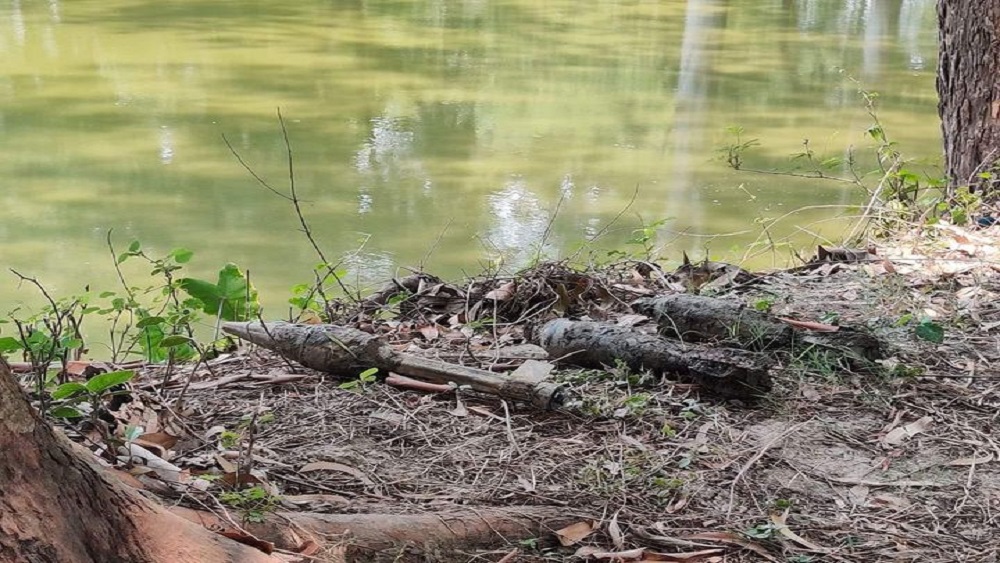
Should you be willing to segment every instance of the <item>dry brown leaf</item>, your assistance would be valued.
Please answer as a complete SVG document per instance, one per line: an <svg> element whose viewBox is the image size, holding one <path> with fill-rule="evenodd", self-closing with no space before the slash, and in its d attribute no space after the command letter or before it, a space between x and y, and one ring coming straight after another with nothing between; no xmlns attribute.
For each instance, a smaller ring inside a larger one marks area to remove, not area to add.
<svg viewBox="0 0 1000 563"><path fill-rule="evenodd" d="M260 539L250 534L233 530L231 531L222 531L217 533L223 536L241 543L255 548L267 554L273 553L274 549L274 544Z"/></svg>
<svg viewBox="0 0 1000 563"><path fill-rule="evenodd" d="M930 429L933 423L933 417L929 416L925 416L904 426L894 428L885 435L881 441L883 445L887 447L900 445L911 438Z"/></svg>
<svg viewBox="0 0 1000 563"><path fill-rule="evenodd" d="M515 371L510 374L510 378L516 378L522 381L533 382L541 382L547 378L555 366L551 362L529 359L522 363Z"/></svg>
<svg viewBox="0 0 1000 563"><path fill-rule="evenodd" d="M464 417L468 416L468 410L462 401L460 396L456 395L456 407L448 412L452 415L458 417Z"/></svg>
<svg viewBox="0 0 1000 563"><path fill-rule="evenodd" d="M440 335L438 328L434 325L424 325L418 328L419 333L427 340L430 341L436 340Z"/></svg>
<svg viewBox="0 0 1000 563"><path fill-rule="evenodd" d="M959 458L946 463L945 465L952 466L967 466L978 465L991 462L995 459L992 454L988 454L983 456Z"/></svg>
<svg viewBox="0 0 1000 563"><path fill-rule="evenodd" d="M803 547L818 553L827 553L831 551L804 538L793 532L787 525L786 520L789 511L786 510L783 514L771 514L771 520L777 527L777 532L784 537Z"/></svg>
<svg viewBox="0 0 1000 563"><path fill-rule="evenodd" d="M596 528L596 523L593 521L581 521L569 525L555 532L556 535L561 545L567 547L578 543L592 533Z"/></svg>
<svg viewBox="0 0 1000 563"><path fill-rule="evenodd" d="M298 470L301 472L322 471L331 471L338 472L350 475L354 477L366 485L372 485L374 484L366 474L355 468L341 463L322 461L308 463Z"/></svg>
<svg viewBox="0 0 1000 563"><path fill-rule="evenodd" d="M624 536L618 521L618 511L612 517L608 524L608 534L616 548L620 550L624 549Z"/></svg>
<svg viewBox="0 0 1000 563"><path fill-rule="evenodd" d="M301 324L321 324L323 321L319 315L312 311L302 311L296 318L295 322Z"/></svg>
<svg viewBox="0 0 1000 563"><path fill-rule="evenodd" d="M350 503L350 500L343 496L331 494L302 494L300 495L283 495L281 500L290 502L294 504L302 504L311 503L335 505L345 505Z"/></svg>
<svg viewBox="0 0 1000 563"><path fill-rule="evenodd" d="M840 330L838 326L815 322L807 321L803 321L782 317L777 317L777 319L793 327L818 332L836 332Z"/></svg>
<svg viewBox="0 0 1000 563"><path fill-rule="evenodd" d="M674 553L669 553L647 552L637 563L654 562L697 563L706 563L718 561L722 561L721 557L727 551L723 548L714 548L692 552Z"/></svg>
<svg viewBox="0 0 1000 563"><path fill-rule="evenodd" d="M879 494L871 496L869 506L889 508L898 511L899 511L909 508L911 505L910 501L902 497L889 494Z"/></svg>
<svg viewBox="0 0 1000 563"><path fill-rule="evenodd" d="M803 384L800 388L800 393L804 399L814 402L818 402L822 397L822 395L815 386L807 384Z"/></svg>
<svg viewBox="0 0 1000 563"><path fill-rule="evenodd" d="M142 435L135 441L139 443L154 444L166 450L170 450L179 442L177 437L164 432L155 432Z"/></svg>
<svg viewBox="0 0 1000 563"><path fill-rule="evenodd" d="M674 502L668 505L665 509L666 512L670 514L677 513L688 505L689 501L689 497L685 496L682 496Z"/></svg>
<svg viewBox="0 0 1000 563"><path fill-rule="evenodd" d="M633 285L624 284L620 283L615 283L617 284L612 284L612 288L628 292L633 294L647 296L656 294L656 292L650 289Z"/></svg>
<svg viewBox="0 0 1000 563"><path fill-rule="evenodd" d="M318 543L312 540L307 540L299 545L295 550L296 553L306 556L311 556L317 554L321 548L321 547Z"/></svg>
<svg viewBox="0 0 1000 563"><path fill-rule="evenodd" d="M509 301L513 296L515 294L516 286L515 282L511 281L504 284L488 292L484 296L484 298L496 301Z"/></svg>
<svg viewBox="0 0 1000 563"><path fill-rule="evenodd" d="M777 561L764 547L757 543L747 539L740 535L729 532L704 532L681 537L681 539L695 541L713 541L722 543L735 545L753 552L760 556L768 561Z"/></svg>
<svg viewBox="0 0 1000 563"><path fill-rule="evenodd" d="M223 455L215 454L215 461L223 471L226 474L231 474L235 473L237 469L237 465L227 459Z"/></svg>
<svg viewBox="0 0 1000 563"><path fill-rule="evenodd" d="M848 491L848 499L851 501L852 505L859 506L864 506L870 491L870 487L860 484L852 486Z"/></svg>
<svg viewBox="0 0 1000 563"><path fill-rule="evenodd" d="M582 546L573 555L577 557L587 557L595 559L618 561L636 561L643 558L646 552L645 548L638 548L625 551L610 552L602 550L593 546Z"/></svg>
<svg viewBox="0 0 1000 563"><path fill-rule="evenodd" d="M66 367L65 371L68 374L79 376L84 374L87 368L91 366L92 362L88 361L72 360L66 362Z"/></svg>

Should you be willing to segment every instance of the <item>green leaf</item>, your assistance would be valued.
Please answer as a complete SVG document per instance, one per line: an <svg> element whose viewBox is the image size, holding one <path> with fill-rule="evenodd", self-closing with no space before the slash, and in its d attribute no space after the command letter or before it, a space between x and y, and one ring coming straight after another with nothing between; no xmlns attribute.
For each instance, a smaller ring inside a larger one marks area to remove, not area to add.
<svg viewBox="0 0 1000 563"><path fill-rule="evenodd" d="M175 347L195 342L190 338L183 335L172 335L164 338L160 341L159 345L164 348L170 348Z"/></svg>
<svg viewBox="0 0 1000 563"><path fill-rule="evenodd" d="M112 387L126 382L134 378L135 372L131 370L122 370L100 374L87 381L86 386L87 390L93 394L100 394Z"/></svg>
<svg viewBox="0 0 1000 563"><path fill-rule="evenodd" d="M218 282L214 285L209 282L193 278L182 278L179 282L180 288L204 304L203 310L208 314L218 316L224 320L233 321L239 321L248 320L254 316L259 308L257 292L248 282L244 275L235 264L229 263L219 273Z"/></svg>
<svg viewBox="0 0 1000 563"><path fill-rule="evenodd" d="M51 392L51 398L54 400L59 400L71 397L72 396L87 392L88 390L86 386L77 382L69 382L61 385Z"/></svg>
<svg viewBox="0 0 1000 563"><path fill-rule="evenodd" d="M131 253L135 253L139 251L141 248L141 244L139 240L133 240L130 244L128 251Z"/></svg>
<svg viewBox="0 0 1000 563"><path fill-rule="evenodd" d="M119 254L116 260L116 264L121 264L127 260L131 255L132 254L126 253L122 253L120 254Z"/></svg>
<svg viewBox="0 0 1000 563"><path fill-rule="evenodd" d="M193 255L193 251L183 248L178 248L171 251L170 255L173 259L173 260L179 264L186 263L190 261Z"/></svg>
<svg viewBox="0 0 1000 563"><path fill-rule="evenodd" d="M11 337L0 337L0 354L14 351L19 350L23 348L22 342L15 338Z"/></svg>
<svg viewBox="0 0 1000 563"><path fill-rule="evenodd" d="M159 345L164 336L164 332L161 325L150 325L141 329L140 333L136 337L140 346L144 352L148 361L155 363L161 362L166 359L167 355L164 349Z"/></svg>
<svg viewBox="0 0 1000 563"><path fill-rule="evenodd" d="M141 426L132 425L128 425L125 430L124 437L126 441L133 441L140 437L144 432L144 428Z"/></svg>
<svg viewBox="0 0 1000 563"><path fill-rule="evenodd" d="M52 416L60 418L79 418L84 416L81 412L76 409L72 407L66 406L59 406L50 410L49 412Z"/></svg>
<svg viewBox="0 0 1000 563"><path fill-rule="evenodd" d="M136 323L136 328L143 328L154 325L159 325L165 322L166 320L165 318L158 316L149 316L151 317L146 317L140 320Z"/></svg>
<svg viewBox="0 0 1000 563"><path fill-rule="evenodd" d="M944 338L944 328L940 325L929 320L924 320L919 324L917 326L915 332L918 338L934 343L939 344L943 342Z"/></svg>
<svg viewBox="0 0 1000 563"><path fill-rule="evenodd" d="M76 338L67 338L60 343L62 348L71 350L81 348L84 344L83 340Z"/></svg>

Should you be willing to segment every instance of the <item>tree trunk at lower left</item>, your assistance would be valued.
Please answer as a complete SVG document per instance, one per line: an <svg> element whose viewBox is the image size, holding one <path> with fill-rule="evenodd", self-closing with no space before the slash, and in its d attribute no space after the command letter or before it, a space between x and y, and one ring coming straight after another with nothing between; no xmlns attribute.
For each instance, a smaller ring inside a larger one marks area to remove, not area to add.
<svg viewBox="0 0 1000 563"><path fill-rule="evenodd" d="M71 443L45 423L31 407L13 376L0 363L0 561L7 563L95 563L198 562L274 562L273 558L257 550L213 533L170 513L128 488L107 478L90 465L89 461L75 452Z"/></svg>

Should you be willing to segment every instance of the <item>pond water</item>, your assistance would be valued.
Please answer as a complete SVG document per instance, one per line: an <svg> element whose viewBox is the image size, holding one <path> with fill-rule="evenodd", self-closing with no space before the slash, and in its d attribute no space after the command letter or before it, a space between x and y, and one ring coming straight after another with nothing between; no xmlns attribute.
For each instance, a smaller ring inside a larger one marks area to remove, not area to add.
<svg viewBox="0 0 1000 563"><path fill-rule="evenodd" d="M827 221L863 195L834 183L728 170L718 149L732 139L726 128L739 126L761 143L747 158L748 167L786 167L806 137L821 156L842 156L851 145L862 155L873 144L863 136L870 123L855 83L880 92L880 118L907 153L936 162L940 153L934 77L936 46L934 0L409 0L245 0L238 2L135 0L5 0L0 7L0 177L4 215L0 226L1 264L37 278L56 294L117 287L105 237L110 228L119 249L138 238L153 254L184 246L196 254L188 272L207 279L228 260L248 269L273 317L285 310L290 285L310 280L314 256L289 203L260 186L238 162L222 137L259 176L280 192L288 186L286 151L276 113L281 108L294 156L294 176L305 214L328 257L344 257L352 279L383 280L402 266L419 266L446 277L479 272L487 262L513 270L538 257L603 255L607 249L642 250L626 243L638 226L664 220L654 242L674 262L682 250L731 260L753 254L756 267L788 258L788 248L760 252L761 222L805 206L824 206L789 215L773 227L774 240L793 234L796 245L809 246L822 234L835 239L843 224ZM35 300L36 291L0 274L0 306ZM147 285L143 268L125 263L132 284Z"/></svg>

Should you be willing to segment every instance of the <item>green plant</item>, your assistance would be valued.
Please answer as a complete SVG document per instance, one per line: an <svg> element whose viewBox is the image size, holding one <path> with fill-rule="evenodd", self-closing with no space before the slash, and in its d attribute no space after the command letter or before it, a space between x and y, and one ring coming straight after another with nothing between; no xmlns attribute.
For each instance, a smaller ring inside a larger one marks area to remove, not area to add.
<svg viewBox="0 0 1000 563"><path fill-rule="evenodd" d="M537 551L539 547L539 538L528 538L524 539L518 540L518 545L522 548L529 551Z"/></svg>
<svg viewBox="0 0 1000 563"><path fill-rule="evenodd" d="M363 371L359 374L357 379L348 381L340 384L338 387L341 389L357 392L363 389L368 385L376 381L376 375L379 371L378 368L373 367Z"/></svg>
<svg viewBox="0 0 1000 563"><path fill-rule="evenodd" d="M205 353L194 338L194 324L200 319L199 311L214 316L219 320L243 321L254 318L260 309L256 291L241 270L234 264L227 264L219 271L216 283L189 277L181 277L177 274L193 258L194 252L181 248L174 249L161 257L151 256L144 251L140 242L134 239L123 253L116 252L110 229L107 235L107 245L114 259L114 266L123 290L122 294L110 291L101 293L100 297L107 300L108 305L98 312L107 315L111 324L110 341L113 361L117 361L123 356L135 353L137 348L147 361L158 363L189 360ZM126 281L121 265L131 259L141 259L151 266L150 276L160 281L146 287L131 286ZM219 330L217 325L214 338L218 338Z"/></svg>
<svg viewBox="0 0 1000 563"><path fill-rule="evenodd" d="M743 532L747 537L755 539L772 539L778 534L778 527L774 524L769 522L765 522L756 525L748 529Z"/></svg>
<svg viewBox="0 0 1000 563"><path fill-rule="evenodd" d="M831 325L838 325L840 320L840 314L836 312L826 312L819 316L819 322Z"/></svg>
<svg viewBox="0 0 1000 563"><path fill-rule="evenodd" d="M226 449L232 449L236 448L240 445L242 438L241 434L230 430L223 430L219 435L219 444Z"/></svg>
<svg viewBox="0 0 1000 563"><path fill-rule="evenodd" d="M941 344L944 340L945 331L942 325L935 322L928 318L922 318L915 328L915 335L920 339L937 344Z"/></svg>
<svg viewBox="0 0 1000 563"><path fill-rule="evenodd" d="M752 148L760 144L758 139L743 140L742 136L745 131L743 127L737 126L730 126L725 130L734 137L734 141L726 145L721 149L725 156L727 164L735 170L740 170L744 163L744 154Z"/></svg>
<svg viewBox="0 0 1000 563"><path fill-rule="evenodd" d="M634 230L630 239L626 241L626 244L638 246L642 249L637 258L648 261L654 261L658 259L655 243L658 231L671 220L670 218L661 219L646 225L640 215L640 227Z"/></svg>
<svg viewBox="0 0 1000 563"><path fill-rule="evenodd" d="M792 500L783 498L773 499L772 504L773 509L774 508L777 510L783 510L791 508L793 504Z"/></svg>
<svg viewBox="0 0 1000 563"><path fill-rule="evenodd" d="M815 346L808 346L799 354L793 358L792 365L803 371L817 375L828 381L835 381L838 377L841 368L838 355L831 351Z"/></svg>
<svg viewBox="0 0 1000 563"><path fill-rule="evenodd" d="M261 486L257 485L240 490L220 492L219 500L241 512L243 522L259 523L264 521L267 514L275 511L280 504L280 497L273 495Z"/></svg>
<svg viewBox="0 0 1000 563"><path fill-rule="evenodd" d="M652 395L648 393L635 393L629 395L621 402L621 406L615 410L614 415L617 418L622 418L628 416L641 416L648 408L654 399Z"/></svg>
<svg viewBox="0 0 1000 563"><path fill-rule="evenodd" d="M965 224L981 203L976 195L967 190L948 191L946 181L939 175L930 175L919 165L900 151L897 143L890 138L878 112L879 93L863 88L854 78L847 78L856 85L865 111L872 122L863 134L873 142L870 156L862 161L874 163L867 171L856 156L853 148L849 149L846 156L823 157L816 152L807 138L802 143L802 149L791 156L792 167L788 170L747 168L745 161L746 154L759 144L757 139L743 140L743 128L733 126L727 129L733 140L720 149L728 165L735 170L832 181L852 185L863 191L870 198L863 210L862 219L845 238L849 240L854 238L863 226L872 226L874 234L888 234L917 220L927 223L933 223L944 217L957 224Z"/></svg>
<svg viewBox="0 0 1000 563"><path fill-rule="evenodd" d="M776 296L769 294L756 298L750 303L754 310L765 313L771 310L776 300Z"/></svg>
<svg viewBox="0 0 1000 563"><path fill-rule="evenodd" d="M47 385L53 383L58 375L65 373L68 360L80 358L85 346L82 330L84 317L95 312L98 308L88 305L91 297L88 287L81 295L56 300L37 279L25 276L14 270L10 270L22 281L35 286L46 300L46 304L38 313L20 316L21 308L10 311L7 319L0 319L0 324L13 324L17 335L0 337L0 358L18 351L31 365L36 395L40 398L40 410L45 413L48 407L48 398L44 392ZM60 370L50 370L51 365L58 362Z"/></svg>
<svg viewBox="0 0 1000 563"><path fill-rule="evenodd" d="M705 414L705 407L695 399L684 399L682 408L680 412L681 417L686 420L692 420L704 414Z"/></svg>
<svg viewBox="0 0 1000 563"><path fill-rule="evenodd" d="M83 383L77 382L66 382L52 390L50 396L53 406L48 414L60 418L80 418L88 415L91 427L97 429L106 442L112 442L113 436L100 421L99 417L103 403L112 396L130 393L123 385L135 377L134 371L122 370L98 374ZM131 427L128 433L138 435L135 427ZM81 411L82 405L86 405L87 414Z"/></svg>

